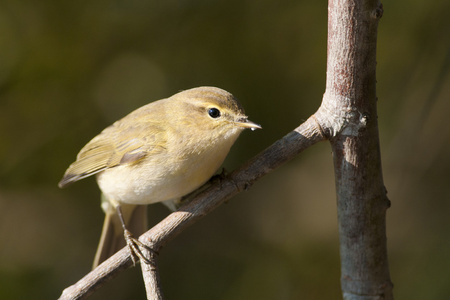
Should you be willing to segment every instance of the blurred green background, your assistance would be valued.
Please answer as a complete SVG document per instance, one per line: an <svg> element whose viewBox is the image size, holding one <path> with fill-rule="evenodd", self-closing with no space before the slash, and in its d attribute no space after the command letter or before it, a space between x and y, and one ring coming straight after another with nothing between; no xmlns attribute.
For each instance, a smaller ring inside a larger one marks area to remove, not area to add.
<svg viewBox="0 0 450 300"><path fill-rule="evenodd" d="M325 86L327 10L327 1L199 1L138 1L134 0L54 1L1 0L0 10L0 299L56 299L64 288L74 283L90 270L103 220L99 204L99 191L92 177L63 190L58 189L57 183L82 146L105 127L134 109L149 102L195 86L214 85L230 91L240 99L252 120L263 125L263 131L243 133L224 165L230 171L297 126L319 107ZM388 241L390 265L396 299L450 299L450 150L448 116L450 105L450 4L449 0L409 1L384 2L385 13L379 25L377 69L380 131L384 177L392 205L388 212ZM161 251L160 261L163 290L168 299L340 299L338 238L331 150L326 142L307 150L294 160L257 182L248 192L242 193L184 232ZM145 299L139 267L126 271L89 299ZM169 213L161 204L149 208L151 222L156 223Z"/></svg>

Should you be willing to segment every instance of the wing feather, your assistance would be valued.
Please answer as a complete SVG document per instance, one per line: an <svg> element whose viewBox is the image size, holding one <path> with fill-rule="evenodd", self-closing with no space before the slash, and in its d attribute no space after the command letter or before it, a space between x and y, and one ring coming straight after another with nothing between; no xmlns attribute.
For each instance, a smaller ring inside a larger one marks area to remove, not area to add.
<svg viewBox="0 0 450 300"><path fill-rule="evenodd" d="M124 164L137 163L149 155L154 155L163 151L166 140L166 134L162 127L156 122L147 121L137 125L127 127L123 126L124 122L118 121L103 131L82 148L77 157L76 161L70 165L59 184L60 188L69 184L113 167Z"/></svg>

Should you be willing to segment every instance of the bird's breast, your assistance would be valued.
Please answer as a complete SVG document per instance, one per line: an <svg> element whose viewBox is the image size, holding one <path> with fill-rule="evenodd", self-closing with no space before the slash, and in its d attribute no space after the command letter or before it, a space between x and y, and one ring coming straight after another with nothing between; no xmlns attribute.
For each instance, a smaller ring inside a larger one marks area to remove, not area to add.
<svg viewBox="0 0 450 300"><path fill-rule="evenodd" d="M127 164L121 165L105 170L97 175L97 179L99 186L103 193L107 198L120 203L135 204L139 205L148 204L179 198L193 191L202 185L216 172L223 162L237 136L233 137L224 140L206 149L175 155L171 153L164 155L146 158L137 164Z"/></svg>

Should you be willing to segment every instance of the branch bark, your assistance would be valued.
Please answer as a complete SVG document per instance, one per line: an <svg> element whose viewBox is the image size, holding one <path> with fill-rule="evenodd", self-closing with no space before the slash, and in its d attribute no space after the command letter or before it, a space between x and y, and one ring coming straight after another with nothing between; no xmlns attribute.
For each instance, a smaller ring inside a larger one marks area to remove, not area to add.
<svg viewBox="0 0 450 300"><path fill-rule="evenodd" d="M338 213L341 265L341 285L344 299L393 299L392 290L387 258L385 216L390 203L387 197L382 177L376 103L376 46L378 21L383 12L381 3L377 0L329 0L328 36L327 84L321 108L325 110L331 121L326 127L333 151Z"/></svg>
<svg viewBox="0 0 450 300"><path fill-rule="evenodd" d="M140 261L142 273L146 291L147 299L158 300L162 300L163 298L162 288L161 287L159 273L157 258L157 253L150 251L150 249L141 249L142 253L145 257L150 259L151 264L148 264L141 259Z"/></svg>

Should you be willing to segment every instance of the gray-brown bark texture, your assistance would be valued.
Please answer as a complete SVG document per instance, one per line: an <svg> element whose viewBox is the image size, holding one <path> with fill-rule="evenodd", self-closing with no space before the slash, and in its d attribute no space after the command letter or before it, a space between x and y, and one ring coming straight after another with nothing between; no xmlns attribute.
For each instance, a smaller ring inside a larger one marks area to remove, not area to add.
<svg viewBox="0 0 450 300"><path fill-rule="evenodd" d="M344 299L393 299L387 258L385 216L390 203L387 198L382 176L377 120L376 73L376 46L378 21L383 12L381 3L376 0L330 0L328 8L328 50L326 90L319 113L325 117L317 117L331 143L334 159L340 243L341 267L341 285Z"/></svg>

